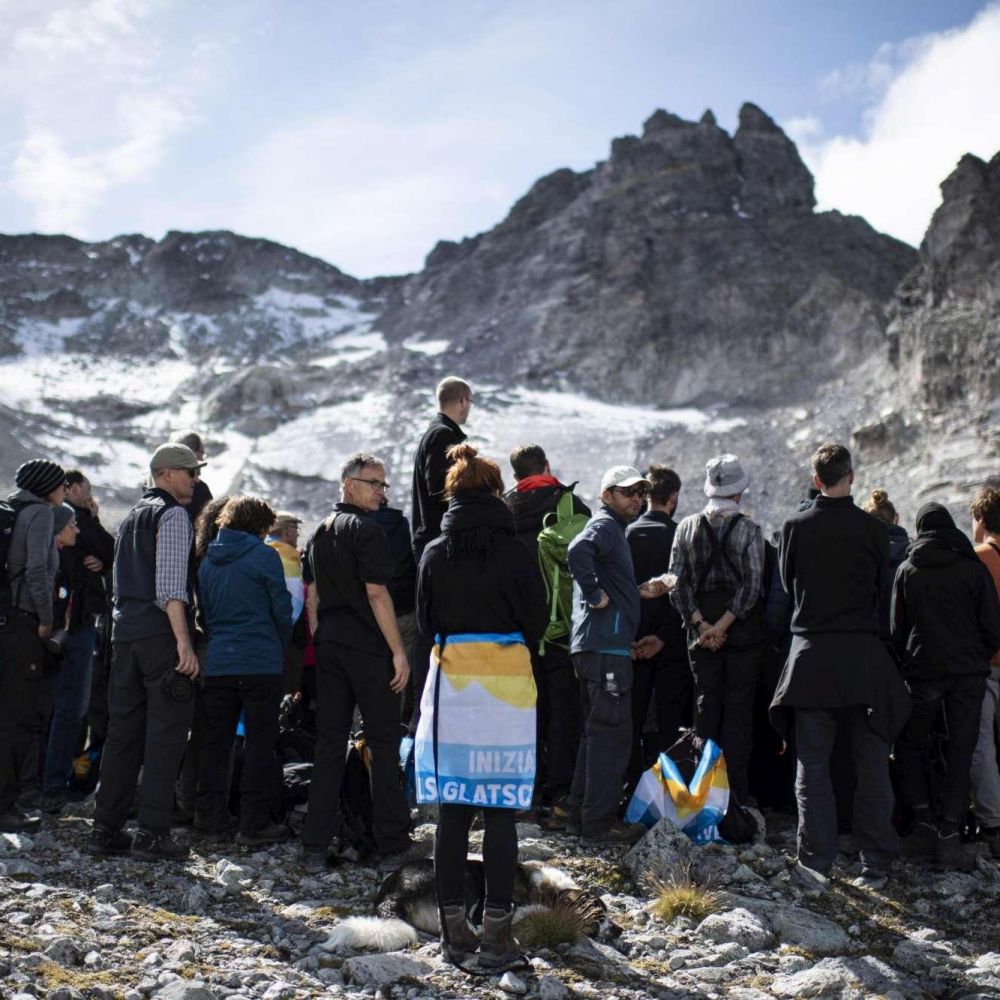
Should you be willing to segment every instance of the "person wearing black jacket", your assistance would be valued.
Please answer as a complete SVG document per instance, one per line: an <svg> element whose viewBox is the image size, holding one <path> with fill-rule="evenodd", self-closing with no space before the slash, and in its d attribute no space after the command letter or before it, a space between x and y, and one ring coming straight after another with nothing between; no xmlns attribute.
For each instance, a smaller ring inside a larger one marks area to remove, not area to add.
<svg viewBox="0 0 1000 1000"><path fill-rule="evenodd" d="M193 526L196 522L201 512L213 498L213 494L207 483L199 478L195 485L193 495L187 511ZM199 463L205 464L205 447L201 435L193 431L185 434L178 438L178 443L185 445L193 451Z"/></svg>
<svg viewBox="0 0 1000 1000"><path fill-rule="evenodd" d="M387 498L383 498L381 506L369 516L381 526L386 535L392 561L392 575L387 586L392 598L399 630L410 665L410 678L403 696L402 709L402 720L408 720L411 716L415 700L414 683L414 658L417 635L415 604L416 566L411 545L410 523L401 510L390 506Z"/></svg>
<svg viewBox="0 0 1000 1000"><path fill-rule="evenodd" d="M450 638L458 644L457 657L482 656L481 671L488 672L498 639L511 649L504 659L507 686L515 681L510 665L521 665L515 682L533 687L527 651L542 638L548 617L542 576L530 552L515 536L513 518L501 499L502 483L499 468L468 445L458 445L448 453L453 464L447 475L448 510L443 519L441 536L426 547L419 567L417 597L419 626L423 636L437 643L442 663L448 663ZM480 968L499 972L517 959L517 947L511 931L517 846L515 803L482 807L484 826L485 903ZM464 900L469 831L478 807L440 800L434 859L444 948L450 959L460 963L481 945L467 920ZM439 764L437 735L447 743L451 729L467 720L454 718L454 714L436 714L433 721L435 773ZM483 757L493 749L488 719L482 721ZM422 724L417 740L424 739L426 724Z"/></svg>
<svg viewBox="0 0 1000 1000"><path fill-rule="evenodd" d="M536 779L536 804L553 805L558 820L564 823L568 814L562 801L568 794L572 782L582 726L577 681L567 647L547 641L543 653L536 644L529 648L538 691L537 718L538 767ZM564 485L553 476L545 451L538 445L530 444L517 447L509 454L516 485L502 497L513 514L515 536L528 547L537 563L538 553L538 536L548 515L554 512L561 497L567 492L572 492L576 484ZM591 510L573 493L573 512L590 518Z"/></svg>
<svg viewBox="0 0 1000 1000"><path fill-rule="evenodd" d="M792 644L771 705L772 724L785 736L793 725L797 760L796 793L799 814L797 883L824 890L837 852L837 817L829 765L839 722L847 726L857 772L852 829L860 850L863 878L882 879L899 843L891 822L894 800L889 774L890 746L909 714L909 700L899 673L880 639L879 612L884 588L888 586L889 548L887 525L856 507L851 494L854 476L850 452L841 444L826 444L812 456L814 483L821 492L810 506L784 523L779 554L782 583L795 604L791 622Z"/></svg>
<svg viewBox="0 0 1000 1000"><path fill-rule="evenodd" d="M447 506L444 492L445 478L449 468L448 449L466 440L461 425L466 423L473 404L472 391L467 382L455 376L443 378L436 388L436 398L439 409L422 437L415 456L412 485L411 527L414 560L418 565L427 544L439 535L442 517ZM414 648L412 685L415 696L415 702L409 723L410 734L414 734L419 721L421 692L428 672L431 647L428 640L419 636Z"/></svg>
<svg viewBox="0 0 1000 1000"><path fill-rule="evenodd" d="M643 770L676 740L679 727L691 725L693 687L682 618L672 605L668 594L641 602L640 620L633 649L633 675L632 706L633 738L632 753L627 774L629 790L633 790ZM677 507L681 481L676 472L662 465L652 465L646 475L652 484L647 511L627 527L626 533L633 560L636 583L667 573L676 526L673 515ZM643 730L655 689L656 739L644 746Z"/></svg>
<svg viewBox="0 0 1000 1000"><path fill-rule="evenodd" d="M467 422L473 402L472 390L466 381L450 375L437 385L436 396L439 410L422 437L415 456L412 491L412 539L414 559L419 563L424 547L440 533L441 521L447 505L444 493L445 479L449 466L447 452L450 447L464 441L466 436L460 427Z"/></svg>
<svg viewBox="0 0 1000 1000"><path fill-rule="evenodd" d="M313 773L319 777L310 784L309 805L302 833L302 862L308 872L321 872L328 866L330 842L342 835L344 820L340 805L340 791L345 765L345 752L356 705L363 719L366 743L371 754L372 818L375 851L385 861L404 862L413 845L409 835L410 816L399 780L400 697L409 679L409 664L399 631L388 585L392 577L392 561L385 533L368 515L377 510L390 485L385 481L385 462L370 454L359 453L349 456L341 470L341 499L309 540L304 572L307 587L306 606L317 652L317 739Z"/></svg>
<svg viewBox="0 0 1000 1000"><path fill-rule="evenodd" d="M97 635L95 618L110 611L104 580L114 559L114 538L101 526L89 479L79 470L73 469L66 472L67 500L74 513L78 534L74 545L60 548L61 575L72 598L67 619L68 639L55 682L52 715L44 767L42 809L55 812L70 798L69 785L73 775L73 761L80 735L81 724L89 702Z"/></svg>
<svg viewBox="0 0 1000 1000"><path fill-rule="evenodd" d="M916 523L918 534L897 574L892 595L892 639L901 660L913 703L912 715L896 743L901 803L913 810L916 827L907 842L908 854L931 848L940 864L974 868L975 857L967 856L958 831L968 804L971 762L978 735L981 709L991 660L1000 648L1000 603L989 572L975 552L971 541L956 527L949 511L938 503L926 503L918 513ZM928 735L943 704L947 721L947 778L937 823L933 820L926 771Z"/></svg>

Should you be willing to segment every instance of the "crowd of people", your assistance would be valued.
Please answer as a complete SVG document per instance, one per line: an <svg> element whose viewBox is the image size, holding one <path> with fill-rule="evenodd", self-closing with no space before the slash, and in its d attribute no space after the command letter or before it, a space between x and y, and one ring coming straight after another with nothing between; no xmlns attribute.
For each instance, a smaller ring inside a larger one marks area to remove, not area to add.
<svg viewBox="0 0 1000 1000"><path fill-rule="evenodd" d="M413 460L411 524L390 500L389 469L377 455L356 452L341 467L339 501L300 548L300 517L250 495L213 498L203 479L205 445L195 432L155 449L146 487L113 536L103 527L87 474L39 457L21 465L0 516L4 569L0 599L0 831L27 830L98 783L88 850L95 855L179 861L189 850L170 830L188 820L202 836L259 848L294 836L274 796L280 717L293 706L312 711L315 741L300 864L314 873L340 861L345 822L342 792L349 746L361 720L370 793L372 854L383 864L399 864L424 852L410 832L413 803L439 807L434 857L445 947L456 962L478 950L480 965L503 968L517 950L510 930L518 818L528 817L594 845L634 843L646 830L620 819L640 775L687 730L723 749L733 805L798 809L798 881L822 890L836 859L839 833L853 832L865 880L885 879L899 851L957 868L970 865L969 840L978 837L1000 858L1000 774L996 752L1000 688L1000 484L986 483L971 500L972 542L940 503L920 507L912 541L883 489L856 505L852 456L842 444L825 444L811 458L810 489L772 539L740 507L752 480L737 457L725 453L706 462L703 509L675 522L682 481L672 468L613 466L601 477L595 511L554 475L542 445L525 443L509 455L514 486L505 491L501 468L465 440L474 395L467 381L449 376L437 386L438 409ZM470 827L483 814L486 903L481 940L467 921L462 889ZM237 738L243 751L236 790L230 765Z"/></svg>

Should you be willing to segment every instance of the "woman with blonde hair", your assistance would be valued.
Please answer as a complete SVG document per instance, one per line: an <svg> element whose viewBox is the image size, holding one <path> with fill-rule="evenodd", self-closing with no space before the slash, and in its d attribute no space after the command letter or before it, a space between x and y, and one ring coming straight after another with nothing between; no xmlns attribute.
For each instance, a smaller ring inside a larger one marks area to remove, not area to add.
<svg viewBox="0 0 1000 1000"><path fill-rule="evenodd" d="M531 805L535 770L535 687L528 646L540 640L548 620L544 582L529 548L515 538L513 516L501 499L503 484L498 466L465 442L448 449L450 465L444 488L449 505L443 519L441 535L425 548L418 571L417 606L420 631L434 641L430 671L424 687L415 750L418 801L440 805L434 857L443 951L458 966L479 949L478 968L495 973L518 963L521 957L511 930L514 880L517 860L516 812ZM484 821L485 902L481 944L469 921L465 892L469 829L474 817L481 809Z"/></svg>

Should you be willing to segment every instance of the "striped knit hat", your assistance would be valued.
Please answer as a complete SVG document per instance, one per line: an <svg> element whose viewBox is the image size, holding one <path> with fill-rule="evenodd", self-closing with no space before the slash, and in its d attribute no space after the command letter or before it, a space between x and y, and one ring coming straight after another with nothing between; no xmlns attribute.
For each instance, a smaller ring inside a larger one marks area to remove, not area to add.
<svg viewBox="0 0 1000 1000"><path fill-rule="evenodd" d="M26 490L38 497L43 498L65 482L65 472L62 467L51 461L44 459L34 459L22 464L17 470L15 476L15 485L20 489Z"/></svg>

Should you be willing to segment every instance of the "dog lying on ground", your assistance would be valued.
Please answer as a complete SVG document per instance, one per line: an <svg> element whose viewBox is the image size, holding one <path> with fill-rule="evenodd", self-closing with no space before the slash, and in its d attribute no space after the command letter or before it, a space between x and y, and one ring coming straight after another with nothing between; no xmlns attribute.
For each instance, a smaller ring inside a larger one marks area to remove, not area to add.
<svg viewBox="0 0 1000 1000"><path fill-rule="evenodd" d="M406 863L386 877L375 895L375 917L349 917L337 923L323 947L331 951L340 947L385 952L398 950L420 942L419 932L439 937L440 929L433 861L428 859ZM582 888L564 871L538 862L517 864L514 887L515 929L518 918L543 907L564 904L586 907L593 915L583 930L586 935L612 941L621 934L621 929L610 920L605 903L589 890ZM483 861L478 858L469 858L466 863L465 882L465 899L467 914L472 924L480 926L485 902L485 877Z"/></svg>

